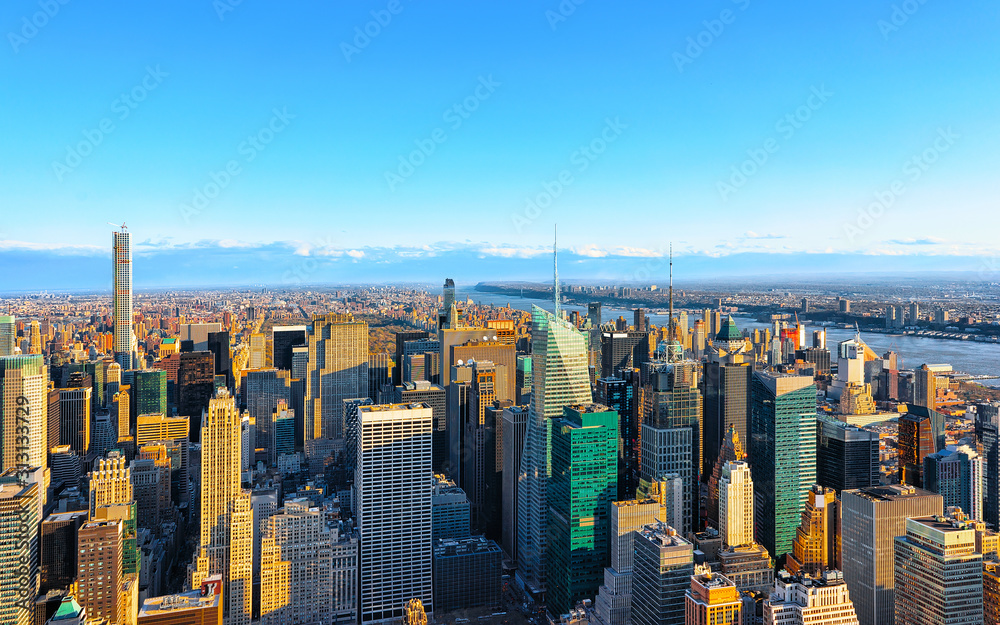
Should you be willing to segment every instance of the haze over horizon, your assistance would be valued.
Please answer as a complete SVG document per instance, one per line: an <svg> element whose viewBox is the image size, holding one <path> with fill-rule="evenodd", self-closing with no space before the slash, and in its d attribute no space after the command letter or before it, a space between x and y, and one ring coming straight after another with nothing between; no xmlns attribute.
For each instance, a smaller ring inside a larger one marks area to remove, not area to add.
<svg viewBox="0 0 1000 625"><path fill-rule="evenodd" d="M55 267L68 261L94 272L110 252L110 222L127 222L136 240L136 286L165 284L161 263L188 274L190 285L283 282L287 271L307 265L326 282L429 279L444 274L463 279L543 279L553 224L558 222L568 277L622 280L661 263L669 240L678 259L691 259L691 273L773 274L793 268L800 273L951 270L981 272L1000 247L975 216L995 212L997 154L1000 56L994 43L1000 17L991 3L926 3L905 15L893 3L821 2L804 11L744 0L726 0L698 6L561 4L439 7L402 1L390 15L383 1L318 6L292 3L280 14L252 3L183 2L166 7L113 4L86 8L65 4L37 30L23 28L38 3L20 0L5 4L7 43L0 67L12 88L0 94L6 148L0 156L0 187L11 216L0 227L0 268L13 278L7 289L32 288L16 276L31 271L34 288L90 287L107 276L57 275Z"/></svg>

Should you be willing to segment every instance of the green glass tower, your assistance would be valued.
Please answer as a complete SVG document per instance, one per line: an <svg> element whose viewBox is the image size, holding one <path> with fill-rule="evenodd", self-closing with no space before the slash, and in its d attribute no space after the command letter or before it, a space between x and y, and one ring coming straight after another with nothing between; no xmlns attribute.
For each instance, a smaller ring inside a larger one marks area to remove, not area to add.
<svg viewBox="0 0 1000 625"><path fill-rule="evenodd" d="M545 561L548 515L547 484L551 471L550 420L561 417L565 406L590 403L592 399L589 377L586 338L569 322L534 305L532 312L532 341L533 349L532 394L524 450L522 456L518 492L518 533L519 573L529 592L537 597L545 592Z"/></svg>
<svg viewBox="0 0 1000 625"><path fill-rule="evenodd" d="M170 416L167 412L167 378L166 371L160 370L135 371L134 379L135 415L156 414L162 414L166 416Z"/></svg>
<svg viewBox="0 0 1000 625"><path fill-rule="evenodd" d="M547 558L547 594L548 606L554 617L566 613L579 601L596 595L604 579L604 567L608 565L609 513L617 492L618 413L602 404L565 407L563 417L551 421L551 460L552 474L548 487L549 512Z"/></svg>
<svg viewBox="0 0 1000 625"><path fill-rule="evenodd" d="M749 445L749 460L755 488L755 532L757 540L776 558L791 552L801 514L807 501L809 489L816 479L816 390L811 376L799 376L768 372L755 372L751 392L751 433Z"/></svg>

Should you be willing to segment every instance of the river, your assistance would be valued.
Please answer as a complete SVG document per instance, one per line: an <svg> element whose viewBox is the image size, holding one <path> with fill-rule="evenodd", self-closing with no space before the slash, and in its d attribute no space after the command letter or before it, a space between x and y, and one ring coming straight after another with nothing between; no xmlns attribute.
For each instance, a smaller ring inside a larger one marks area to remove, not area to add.
<svg viewBox="0 0 1000 625"><path fill-rule="evenodd" d="M916 368L923 364L950 364L955 370L975 375L1000 375L1000 344L937 339L907 335L894 335L862 332L862 338L872 350L881 355L891 349L900 355L900 368ZM550 311L554 308L553 301L524 298L501 294L459 289L455 295L461 302L470 296L475 303L501 306L508 304L515 309L530 310L533 304ZM854 337L854 330L827 327L827 346L834 354L838 342ZM602 311L602 321L609 322L623 315L630 325L633 319L633 310L603 306ZM735 321L741 330L750 330L771 327L766 323L759 322L750 317L734 316ZM648 314L652 323L660 327L667 322L667 314ZM566 304L562 307L569 312L575 310L586 316L586 307L575 304ZM820 326L807 326L807 345L811 345L812 332ZM1000 388L1000 380L986 380L981 383ZM689 310L689 323L700 317Z"/></svg>

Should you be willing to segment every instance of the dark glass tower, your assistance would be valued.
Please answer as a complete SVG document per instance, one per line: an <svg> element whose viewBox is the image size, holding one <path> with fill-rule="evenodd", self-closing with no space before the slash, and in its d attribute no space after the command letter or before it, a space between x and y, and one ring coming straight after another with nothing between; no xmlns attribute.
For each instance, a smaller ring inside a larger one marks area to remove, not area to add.
<svg viewBox="0 0 1000 625"><path fill-rule="evenodd" d="M816 452L817 464L816 471L817 483L840 492L844 490L866 488L880 485L879 438L877 433L861 429L832 418L822 416L817 419L817 433Z"/></svg>
<svg viewBox="0 0 1000 625"><path fill-rule="evenodd" d="M776 558L791 552L797 529L811 486L815 483L816 467L816 391L812 377L765 372L755 372L752 383L751 396L752 407L749 461L755 486L755 533L759 542Z"/></svg>

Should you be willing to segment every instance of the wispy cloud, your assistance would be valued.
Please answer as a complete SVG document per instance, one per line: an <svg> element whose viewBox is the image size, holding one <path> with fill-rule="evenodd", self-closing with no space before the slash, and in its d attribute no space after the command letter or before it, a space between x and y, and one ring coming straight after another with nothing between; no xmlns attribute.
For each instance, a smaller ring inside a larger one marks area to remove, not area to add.
<svg viewBox="0 0 1000 625"><path fill-rule="evenodd" d="M914 238L896 239L888 240L887 243L898 245L914 246L935 245L939 245L945 243L946 240L935 237L927 237L923 238Z"/></svg>

